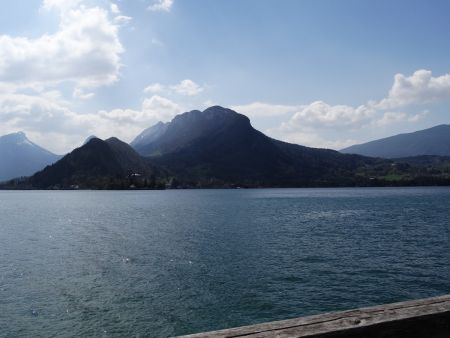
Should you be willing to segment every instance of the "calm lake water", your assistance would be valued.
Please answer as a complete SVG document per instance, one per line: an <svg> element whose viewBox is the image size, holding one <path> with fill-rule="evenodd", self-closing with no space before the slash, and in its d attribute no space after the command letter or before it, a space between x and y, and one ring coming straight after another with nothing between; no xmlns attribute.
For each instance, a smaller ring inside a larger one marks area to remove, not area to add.
<svg viewBox="0 0 450 338"><path fill-rule="evenodd" d="M100 192L93 191L43 192L0 192L0 337L164 337L365 306L450 293L450 188L359 188L353 189L297 189Z"/></svg>

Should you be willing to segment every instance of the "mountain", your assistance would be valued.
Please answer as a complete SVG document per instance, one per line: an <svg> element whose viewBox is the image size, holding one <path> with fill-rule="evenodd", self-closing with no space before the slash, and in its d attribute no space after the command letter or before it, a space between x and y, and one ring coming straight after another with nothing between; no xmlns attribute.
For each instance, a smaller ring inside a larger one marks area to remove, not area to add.
<svg viewBox="0 0 450 338"><path fill-rule="evenodd" d="M134 149L144 151L145 153L145 148L151 143L157 139L164 134L169 124L169 123L158 122L157 124L146 129L133 140L130 144Z"/></svg>
<svg viewBox="0 0 450 338"><path fill-rule="evenodd" d="M283 187L420 185L450 185L450 157L426 156L391 160L351 154L343 154L333 150L311 148L275 140L254 129L247 117L229 109L215 106L202 111L196 110L177 115L171 122L158 124L145 130L132 143L133 147L115 138L104 140L93 138L58 161L30 177L12 180L0 185L0 189L121 189L138 188L153 189L167 186L176 188Z"/></svg>
<svg viewBox="0 0 450 338"><path fill-rule="evenodd" d="M104 141L97 138L93 138L84 145L74 150L70 153L54 164L35 174L24 182L19 182L19 184L33 188L40 188L44 189L53 188L81 188L114 189L128 188L131 186L151 188L156 186L156 176L160 172L150 165L127 144L116 138L111 138Z"/></svg>
<svg viewBox="0 0 450 338"><path fill-rule="evenodd" d="M450 156L450 125L439 125L431 128L410 133L406 133L377 140L362 144L351 146L340 151L343 153L357 154L374 157L389 158L400 158L427 155Z"/></svg>
<svg viewBox="0 0 450 338"><path fill-rule="evenodd" d="M92 136L87 137L83 143L82 145L83 145L87 144L90 140L98 138L98 137L94 135L90 135Z"/></svg>
<svg viewBox="0 0 450 338"><path fill-rule="evenodd" d="M16 177L29 176L48 165L57 161L60 157L31 142L23 132L19 132L0 137L0 181L5 181Z"/></svg>
<svg viewBox="0 0 450 338"><path fill-rule="evenodd" d="M169 123L156 125L146 130L131 143L137 152L146 157L154 164L163 167L180 180L196 186L304 186L358 184L368 179L355 176L356 169L376 162L377 160L355 155L345 155L333 150L309 148L275 140L254 129L247 117L229 109L215 106L202 111L195 110L178 115Z"/></svg>

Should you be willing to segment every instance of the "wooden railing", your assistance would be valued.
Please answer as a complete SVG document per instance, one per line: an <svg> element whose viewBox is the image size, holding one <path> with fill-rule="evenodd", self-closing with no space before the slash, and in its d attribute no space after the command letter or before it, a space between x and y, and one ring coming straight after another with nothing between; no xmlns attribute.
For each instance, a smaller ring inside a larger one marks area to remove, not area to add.
<svg viewBox="0 0 450 338"><path fill-rule="evenodd" d="M339 312L329 313L293 319L247 326L205 333L199 333L182 337L187 338L217 338L250 337L266 338L270 337L285 338L297 337L324 338L344 337L373 338L450 338L450 295L431 298L390 304Z"/></svg>

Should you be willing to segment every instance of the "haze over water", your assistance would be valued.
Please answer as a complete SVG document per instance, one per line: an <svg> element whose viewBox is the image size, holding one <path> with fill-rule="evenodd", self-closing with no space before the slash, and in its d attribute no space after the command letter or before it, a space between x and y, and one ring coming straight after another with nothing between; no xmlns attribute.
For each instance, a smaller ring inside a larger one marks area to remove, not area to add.
<svg viewBox="0 0 450 338"><path fill-rule="evenodd" d="M97 191L60 191L0 192L0 337L74 336L93 337L114 337L133 336L164 337L345 309L450 293L450 188L358 188L351 189L192 190L107 192Z"/></svg>

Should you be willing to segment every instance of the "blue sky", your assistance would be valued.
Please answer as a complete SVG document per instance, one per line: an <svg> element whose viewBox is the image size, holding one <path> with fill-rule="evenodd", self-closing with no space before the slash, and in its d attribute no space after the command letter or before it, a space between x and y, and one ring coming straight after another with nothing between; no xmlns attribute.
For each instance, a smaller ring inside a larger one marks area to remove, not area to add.
<svg viewBox="0 0 450 338"><path fill-rule="evenodd" d="M82 143L91 133L103 138L114 135L128 142L143 129L161 120L166 121L178 113L193 109L203 109L214 104L230 107L250 117L254 126L273 137L310 146L339 149L352 144L450 122L450 45L448 35L450 31L450 1L280 0L31 0L26 2L6 2L0 12L0 135L24 129L31 139L55 152L63 153Z"/></svg>

